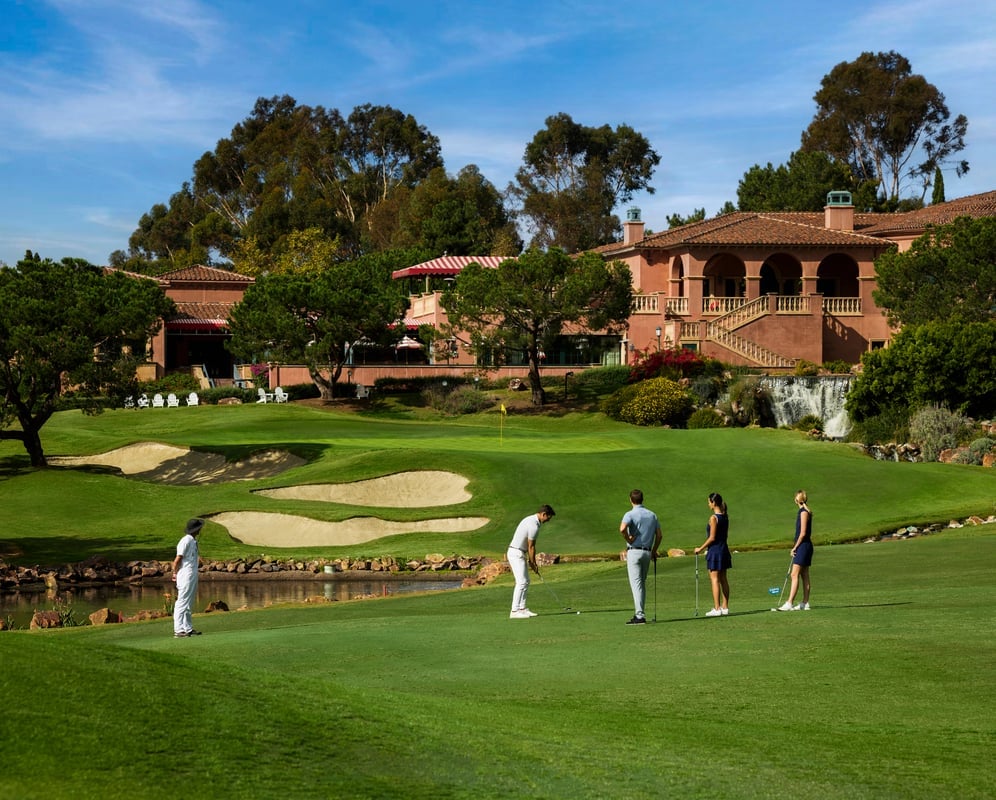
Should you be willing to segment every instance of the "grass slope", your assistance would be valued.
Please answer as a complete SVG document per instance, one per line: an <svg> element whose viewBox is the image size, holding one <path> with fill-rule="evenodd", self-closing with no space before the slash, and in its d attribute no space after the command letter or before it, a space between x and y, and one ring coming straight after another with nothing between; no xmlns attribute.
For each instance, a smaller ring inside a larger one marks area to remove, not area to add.
<svg viewBox="0 0 996 800"><path fill-rule="evenodd" d="M649 603L659 622L638 628L622 624L632 612L624 566L616 562L552 566L545 573L550 589L582 614L563 614L548 588L535 581L529 604L542 615L526 622L507 619L511 581L452 593L197 617L205 636L174 641L168 621L39 633L17 631L0 635L0 691L7 702L0 723L4 752L0 796L23 798L339 798L604 797L873 798L993 797L996 780L987 767L996 738L991 715L996 651L990 612L996 601L992 570L996 533L987 526L906 541L817 548L812 612L771 613L768 586L781 584L787 560L783 550L736 555L731 575L734 614L723 619L694 618L694 562L688 558L662 560Z"/></svg>
<svg viewBox="0 0 996 800"><path fill-rule="evenodd" d="M269 480L181 487L124 478L104 468L31 470L13 442L0 443L0 483L8 524L0 534L0 556L14 562L49 564L101 554L119 560L170 557L186 517L223 511L280 511L330 520L373 514L395 521L453 515L486 516L493 521L481 530L463 534L415 534L390 537L360 546L274 550L269 554L289 557L390 555L420 558L430 551L501 555L518 519L549 501L559 512L540 540L542 549L567 554L613 553L619 549L618 522L628 505L628 490L639 486L664 523L666 547L689 548L703 541L707 493L719 490L730 504L732 544L743 549L782 546L792 538L795 512L792 496L799 487L809 490L817 543L852 540L904 525L993 512L995 494L992 471L969 466L875 462L844 445L812 441L792 431L734 429L687 431L633 428L594 414L571 414L556 418L509 415L500 431L496 412L454 420L396 420L349 414L294 404L229 407L208 406L164 411L113 411L92 418L73 411L56 414L43 432L49 455L93 454L141 441L156 441L224 453L232 460L261 449L288 448L310 462ZM428 509L382 509L264 498L251 494L254 488L357 480L412 469L448 469L469 476L473 500L459 506ZM201 540L204 557L222 559L258 553L232 540L220 526L208 525Z"/></svg>

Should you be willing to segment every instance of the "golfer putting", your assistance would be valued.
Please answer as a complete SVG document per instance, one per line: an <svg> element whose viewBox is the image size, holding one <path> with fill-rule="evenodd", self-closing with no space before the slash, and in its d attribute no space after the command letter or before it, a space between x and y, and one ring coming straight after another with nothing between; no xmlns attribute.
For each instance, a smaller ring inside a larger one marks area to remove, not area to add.
<svg viewBox="0 0 996 800"><path fill-rule="evenodd" d="M527 608L526 597L530 581L528 572L530 568L541 578L536 561L536 542L541 526L555 516L554 508L545 504L540 507L537 512L522 519L516 529L507 551L507 559L515 580L510 616L510 619L527 619L538 615Z"/></svg>

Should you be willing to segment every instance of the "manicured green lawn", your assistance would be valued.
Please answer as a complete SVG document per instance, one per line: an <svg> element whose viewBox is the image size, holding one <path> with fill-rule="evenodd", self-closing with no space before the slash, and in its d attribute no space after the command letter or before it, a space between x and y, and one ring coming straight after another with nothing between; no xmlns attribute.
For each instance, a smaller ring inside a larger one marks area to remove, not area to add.
<svg viewBox="0 0 996 800"><path fill-rule="evenodd" d="M657 579L657 623L638 628L622 624L632 612L624 568L620 563L570 564L546 569L550 589L582 614L565 614L542 584L530 587L530 605L542 615L529 621L507 619L510 580L461 592L198 616L204 636L174 641L168 621L39 633L17 631L0 635L0 688L6 701L0 727L5 747L0 796L23 798L613 797L878 798L993 797L996 781L988 765L996 738L992 718L996 642L992 632L994 531L989 526L914 540L818 548L813 570L813 611L772 614L767 587L781 583L785 551L735 555L732 616L694 619L694 561L678 558L660 562Z"/></svg>
<svg viewBox="0 0 996 800"><path fill-rule="evenodd" d="M94 419L61 413L43 433L50 455L100 452L132 442L154 440L235 454L283 446L311 461L270 481L192 487L163 487L93 469L32 472L12 443L0 444L0 488L6 520L0 540L23 563L68 561L99 553L116 558L169 557L187 516L225 510L278 510L335 520L371 510L255 497L251 488L363 478L415 468L450 469L470 477L473 498L457 510L494 520L478 533L402 535L355 547L287 551L296 555L502 553L517 519L549 501L559 514L543 531L540 550L573 554L614 553L629 489L639 485L664 521L666 544L688 549L704 539L706 493L720 490L730 503L734 547L756 549L734 555L732 615L719 619L695 618L694 559L661 560L647 605L657 624L625 626L632 610L624 566L618 560L550 566L529 591L533 620L508 620L511 579L457 592L197 616L203 636L175 641L169 620L109 627L0 633L1 798L481 798L505 797L582 798L986 798L996 795L991 759L996 733L992 719L996 530L991 524L911 540L830 546L903 524L992 513L994 474L981 468L877 463L841 445L814 442L785 431L669 431L637 429L578 414L557 419L509 416L500 442L497 415L450 421L383 420L292 405L110 413ZM817 539L812 612L774 613L769 587L782 585L794 519L793 492L809 490ZM246 554L218 525L209 525L200 548L208 559ZM454 509L374 509L392 520L435 517ZM701 569L700 609L709 608L708 576ZM562 613L560 601L583 613Z"/></svg>
<svg viewBox="0 0 996 800"><path fill-rule="evenodd" d="M992 471L976 467L877 462L842 444L810 441L797 432L769 430L717 430L681 431L635 428L592 414L573 414L558 418L508 415L500 437L498 413L454 420L388 420L293 405L112 411L92 419L73 411L56 415L43 432L48 455L93 454L140 441L156 441L224 453L234 459L260 449L286 448L308 459L309 464L266 480L184 487L166 486L123 478L105 469L53 469L32 473L14 442L0 444L0 485L8 518L17 522L0 535L0 555L25 563L49 563L101 554L119 560L170 557L186 517L241 510L280 511L330 520L373 514L395 521L453 515L488 516L492 524L471 533L401 535L350 548L291 549L272 553L286 556L392 555L417 558L433 552L501 555L517 521L545 502L559 512L541 538L542 549L567 554L613 553L619 549L618 522L628 506L628 490L639 486L662 519L667 547L689 548L703 541L709 491L722 492L730 507L732 543L738 547L784 546L793 536L795 490L807 488L815 517L815 539L819 543L853 540L903 525L992 513L996 496ZM473 499L459 506L427 509L380 509L265 498L251 494L254 488L355 480L413 469L449 469L469 477ZM255 553L231 539L219 525L208 525L202 538L202 551L207 558L227 558Z"/></svg>

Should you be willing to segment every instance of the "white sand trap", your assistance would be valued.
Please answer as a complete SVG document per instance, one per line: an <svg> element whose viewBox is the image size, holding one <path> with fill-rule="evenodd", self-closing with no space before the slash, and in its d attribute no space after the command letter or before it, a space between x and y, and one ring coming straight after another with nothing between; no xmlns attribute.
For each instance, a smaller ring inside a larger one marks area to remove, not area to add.
<svg viewBox="0 0 996 800"><path fill-rule="evenodd" d="M476 517L450 518L403 522L388 521L370 517L360 517L338 522L321 521L292 515L262 512L227 512L211 516L210 520L225 527L233 538L247 545L271 547L299 547L332 546L360 544L384 537L406 533L437 532L449 533L475 530L489 523L488 518Z"/></svg>
<svg viewBox="0 0 996 800"><path fill-rule="evenodd" d="M154 470L164 462L184 457L191 452L189 448L178 447L157 443L139 443L112 450L99 455L74 457L52 457L47 460L50 465L63 466L97 465L112 466L120 469L122 473L130 475Z"/></svg>
<svg viewBox="0 0 996 800"><path fill-rule="evenodd" d="M381 507L417 508L458 504L470 500L473 496L465 489L469 482L467 478L451 472L450 471L412 471L344 484L315 484L260 490L255 493L271 498L304 500Z"/></svg>
<svg viewBox="0 0 996 800"><path fill-rule="evenodd" d="M258 452L236 462L228 462L222 454L201 452L159 443L146 442L131 445L93 456L79 457L56 457L48 459L50 465L63 466L98 465L117 467L123 474L161 483L183 485L251 480L272 477L288 469L304 464L305 460L286 451L272 450Z"/></svg>

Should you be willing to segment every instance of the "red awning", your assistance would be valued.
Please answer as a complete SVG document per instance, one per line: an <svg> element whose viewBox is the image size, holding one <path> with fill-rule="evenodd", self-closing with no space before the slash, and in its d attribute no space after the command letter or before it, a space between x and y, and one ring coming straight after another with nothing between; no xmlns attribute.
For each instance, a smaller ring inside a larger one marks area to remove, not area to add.
<svg viewBox="0 0 996 800"><path fill-rule="evenodd" d="M443 256L427 262L392 272L392 279L399 279L409 277L432 276L455 276L465 267L471 263L477 263L484 267L495 268L508 259L504 257L488 256Z"/></svg>

